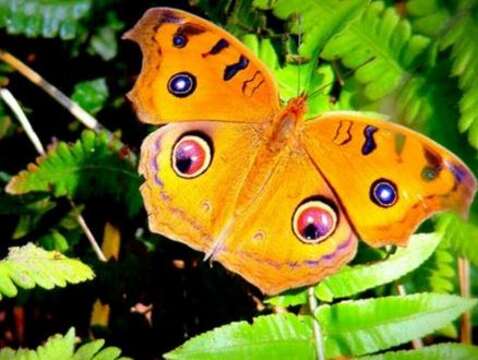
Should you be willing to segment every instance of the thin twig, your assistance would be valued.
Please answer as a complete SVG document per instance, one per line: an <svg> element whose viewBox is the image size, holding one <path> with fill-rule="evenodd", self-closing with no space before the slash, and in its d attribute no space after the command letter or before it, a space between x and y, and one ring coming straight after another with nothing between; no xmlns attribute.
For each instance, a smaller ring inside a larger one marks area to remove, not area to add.
<svg viewBox="0 0 478 360"><path fill-rule="evenodd" d="M325 360L324 347L321 329L320 325L318 321L315 317L315 312L318 306L318 303L314 293L314 287L312 286L308 288L308 298L309 308L312 316L313 322L313 331L314 335L316 352L316 356L317 360Z"/></svg>
<svg viewBox="0 0 478 360"><path fill-rule="evenodd" d="M471 294L470 287L470 266L469 261L464 258L458 258L460 292L462 297L466 298L470 298ZM470 311L466 311L461 318L461 330L460 339L461 343L467 344L471 344L472 330L471 320L471 316Z"/></svg>
<svg viewBox="0 0 478 360"><path fill-rule="evenodd" d="M0 88L0 96L18 119L35 148L40 155L45 155L45 150L32 126L18 102L8 89L4 88ZM107 261L91 231L85 221L82 215L78 213L77 217L77 221L85 234L91 245L99 260L106 262ZM72 200L70 200L71 206L76 210L76 206Z"/></svg>
<svg viewBox="0 0 478 360"><path fill-rule="evenodd" d="M39 138L33 129L28 119L19 104L8 89L4 88L0 88L0 96L4 101L10 108L17 118L30 140L39 154L43 155L46 152Z"/></svg>
<svg viewBox="0 0 478 360"><path fill-rule="evenodd" d="M45 91L59 103L67 109L70 113L87 127L96 131L103 129L105 128L92 116L53 85L47 81L40 75L20 60L8 52L0 48L0 60L2 60L11 66L36 85Z"/></svg>
<svg viewBox="0 0 478 360"><path fill-rule="evenodd" d="M423 347L423 341L419 338L412 340L412 345L414 349L424 348ZM400 296L404 296L407 295L406 290L403 284L397 284L397 290Z"/></svg>

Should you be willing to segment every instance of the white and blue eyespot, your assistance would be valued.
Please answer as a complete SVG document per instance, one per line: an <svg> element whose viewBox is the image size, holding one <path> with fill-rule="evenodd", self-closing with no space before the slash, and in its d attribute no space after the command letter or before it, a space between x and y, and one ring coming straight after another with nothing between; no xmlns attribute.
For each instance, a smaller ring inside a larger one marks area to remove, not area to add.
<svg viewBox="0 0 478 360"><path fill-rule="evenodd" d="M195 91L196 85L196 80L195 76L190 73L186 72L180 72L175 74L169 79L168 84L168 91L173 95L177 97L185 97L189 95Z"/></svg>
<svg viewBox="0 0 478 360"><path fill-rule="evenodd" d="M184 35L178 34L173 36L173 46L177 48L183 48L187 43L187 39Z"/></svg>
<svg viewBox="0 0 478 360"><path fill-rule="evenodd" d="M370 197L372 201L376 204L381 207L385 207L385 208L393 206L398 200L398 193L396 185L391 181L387 179L382 178L375 181L372 185L370 189Z"/></svg>

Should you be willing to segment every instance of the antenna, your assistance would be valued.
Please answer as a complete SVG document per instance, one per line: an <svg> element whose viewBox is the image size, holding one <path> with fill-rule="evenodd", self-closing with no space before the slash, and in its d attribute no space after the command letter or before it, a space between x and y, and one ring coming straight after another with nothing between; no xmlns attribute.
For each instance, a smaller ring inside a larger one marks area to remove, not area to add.
<svg viewBox="0 0 478 360"><path fill-rule="evenodd" d="M347 78L356 71L370 62L374 60L374 58L371 58L358 66L357 68L353 69L351 69L343 74L338 74L338 75L337 79L327 83L323 85L317 89L312 93L308 97L311 98L322 91L324 89L328 87L338 80L341 85L343 85L345 81L346 77ZM334 65L334 70L336 71L338 70Z"/></svg>
<svg viewBox="0 0 478 360"><path fill-rule="evenodd" d="M302 40L302 31L303 33L302 24L302 16L299 12L297 15L298 27L298 39L297 52L299 56L300 54L300 48ZM298 74L298 79L297 96L300 96L301 86L301 63L297 64Z"/></svg>

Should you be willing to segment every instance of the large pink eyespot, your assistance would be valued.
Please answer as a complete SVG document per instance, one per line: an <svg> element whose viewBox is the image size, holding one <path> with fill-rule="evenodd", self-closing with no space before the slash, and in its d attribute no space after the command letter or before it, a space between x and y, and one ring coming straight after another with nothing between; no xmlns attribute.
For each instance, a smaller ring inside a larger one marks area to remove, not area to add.
<svg viewBox="0 0 478 360"><path fill-rule="evenodd" d="M205 172L210 165L212 158L211 145L210 147L209 142L199 135L184 135L176 144L173 149L172 156L172 166L177 175L184 178L193 178L198 176Z"/></svg>
<svg viewBox="0 0 478 360"><path fill-rule="evenodd" d="M293 229L296 236L303 242L313 244L318 243L327 238L334 232L337 226L337 213L330 205L320 200L314 199L303 203L295 210L292 221Z"/></svg>

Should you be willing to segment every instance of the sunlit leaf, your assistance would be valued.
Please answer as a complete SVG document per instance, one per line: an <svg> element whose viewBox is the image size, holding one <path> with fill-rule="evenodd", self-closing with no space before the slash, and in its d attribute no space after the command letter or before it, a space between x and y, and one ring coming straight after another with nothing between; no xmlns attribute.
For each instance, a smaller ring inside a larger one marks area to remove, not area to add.
<svg viewBox="0 0 478 360"><path fill-rule="evenodd" d="M139 175L137 174L135 160L128 151L123 155L124 144L104 133L96 134L90 131L85 131L82 135L80 140L71 145L60 142L51 147L46 155L38 158L36 164L31 164L11 180L7 187L7 192L14 194L23 194L35 191L50 192L56 196L66 196L83 200L98 194L103 196L108 195L112 200L127 206L131 215L137 213L141 205L141 201L138 190L140 182Z"/></svg>
<svg viewBox="0 0 478 360"><path fill-rule="evenodd" d="M30 243L22 247L14 247L10 248L8 256L4 259L0 261L0 296L12 297L17 295L17 286L21 288L28 289L38 286L47 289L51 289L54 287L64 287L69 283L75 284L83 281L90 280L94 277L94 273L89 267L78 260L68 258L56 251L47 251Z"/></svg>
<svg viewBox="0 0 478 360"><path fill-rule="evenodd" d="M400 248L386 260L372 264L358 265L344 268L343 270L333 275L326 278L316 286L315 292L319 299L326 301L331 301L336 298L346 297L354 295L366 290L385 284L398 279L415 269L431 256L441 240L441 234L431 233L433 234L421 234L413 235L408 246L404 248Z"/></svg>

